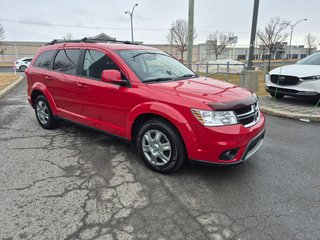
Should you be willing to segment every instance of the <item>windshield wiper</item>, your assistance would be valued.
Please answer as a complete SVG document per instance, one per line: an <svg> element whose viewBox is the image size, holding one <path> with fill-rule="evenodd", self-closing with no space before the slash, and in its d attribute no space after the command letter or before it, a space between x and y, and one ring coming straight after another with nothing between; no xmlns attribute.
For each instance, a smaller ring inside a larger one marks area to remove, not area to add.
<svg viewBox="0 0 320 240"><path fill-rule="evenodd" d="M168 81L173 80L173 78L169 77L158 77L160 78L150 79L143 81L145 83L149 82L153 82Z"/></svg>
<svg viewBox="0 0 320 240"><path fill-rule="evenodd" d="M155 55L159 55L168 56L166 55L161 53L155 52L141 52L136 54L130 57L132 58L136 58L138 56L146 54Z"/></svg>
<svg viewBox="0 0 320 240"><path fill-rule="evenodd" d="M178 77L177 74L176 74L173 72L169 70L166 70L166 73L170 75L175 75L173 76Z"/></svg>
<svg viewBox="0 0 320 240"><path fill-rule="evenodd" d="M186 74L181 76L178 78L192 77L200 77L196 74Z"/></svg>
<svg viewBox="0 0 320 240"><path fill-rule="evenodd" d="M168 81L171 81L178 80L182 78L193 77L199 77L198 75L194 74L185 74L185 75L177 77L171 78L173 77L161 77L153 79L148 79L142 82L145 82L143 83L152 82ZM174 73L171 74L175 75Z"/></svg>

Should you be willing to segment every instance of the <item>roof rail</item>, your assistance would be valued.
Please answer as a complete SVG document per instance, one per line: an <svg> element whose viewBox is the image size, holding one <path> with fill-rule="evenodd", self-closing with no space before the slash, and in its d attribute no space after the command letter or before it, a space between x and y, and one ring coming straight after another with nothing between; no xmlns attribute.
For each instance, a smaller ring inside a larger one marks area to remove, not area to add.
<svg viewBox="0 0 320 240"><path fill-rule="evenodd" d="M77 40L61 40L55 39L45 45L52 45L60 43L77 43L81 42L88 43L97 43L101 42L110 43L118 43L129 44L138 45L138 43L135 43L128 41L112 40L114 39L109 40L105 39L92 39L85 37L84 38Z"/></svg>

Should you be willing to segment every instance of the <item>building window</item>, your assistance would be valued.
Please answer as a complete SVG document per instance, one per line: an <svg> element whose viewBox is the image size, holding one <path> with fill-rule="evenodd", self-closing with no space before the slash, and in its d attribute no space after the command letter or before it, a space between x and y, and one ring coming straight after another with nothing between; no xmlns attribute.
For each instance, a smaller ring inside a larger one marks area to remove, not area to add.
<svg viewBox="0 0 320 240"><path fill-rule="evenodd" d="M307 54L300 54L300 57L301 59L307 57Z"/></svg>

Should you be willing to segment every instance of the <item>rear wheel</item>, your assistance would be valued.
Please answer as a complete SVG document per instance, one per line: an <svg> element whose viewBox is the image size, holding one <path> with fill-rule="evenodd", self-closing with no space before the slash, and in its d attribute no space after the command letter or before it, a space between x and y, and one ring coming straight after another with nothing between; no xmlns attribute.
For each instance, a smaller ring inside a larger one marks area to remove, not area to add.
<svg viewBox="0 0 320 240"><path fill-rule="evenodd" d="M175 128L165 121L158 119L152 119L143 124L138 133L136 142L138 151L140 157L149 168L155 171L162 173L167 173L175 171L181 168L187 158L187 156L183 142L179 134Z"/></svg>
<svg viewBox="0 0 320 240"><path fill-rule="evenodd" d="M280 99L284 97L284 95L282 94L277 93L273 92L271 92L270 95L275 98L278 99Z"/></svg>
<svg viewBox="0 0 320 240"><path fill-rule="evenodd" d="M43 95L39 95L36 99L34 103L35 113L38 121L41 126L46 129L52 129L58 126L58 122L53 115L49 104L45 97Z"/></svg>
<svg viewBox="0 0 320 240"><path fill-rule="evenodd" d="M24 72L25 71L27 67L25 65L21 65L23 66L20 66L19 70L22 72Z"/></svg>

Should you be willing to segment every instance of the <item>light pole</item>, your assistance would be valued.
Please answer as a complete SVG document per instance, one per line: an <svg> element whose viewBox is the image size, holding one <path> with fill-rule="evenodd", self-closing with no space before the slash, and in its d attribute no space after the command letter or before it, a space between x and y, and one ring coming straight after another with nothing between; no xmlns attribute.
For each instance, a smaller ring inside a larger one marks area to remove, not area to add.
<svg viewBox="0 0 320 240"><path fill-rule="evenodd" d="M194 28L194 0L189 0L189 7L188 24L188 43L187 50L188 48L187 55L187 59L190 70L192 67L192 60L193 46Z"/></svg>
<svg viewBox="0 0 320 240"><path fill-rule="evenodd" d="M255 43L256 33L257 24L258 14L259 4L259 0L254 0L253 14L252 21L251 31L250 44L249 52L248 63L246 69L249 70L253 70L256 68L253 66L254 52Z"/></svg>
<svg viewBox="0 0 320 240"><path fill-rule="evenodd" d="M130 15L131 25L131 37L132 43L134 42L133 33L133 15L135 7L139 5L136 3L133 7L131 13L130 11L126 11L125 14L129 14Z"/></svg>
<svg viewBox="0 0 320 240"><path fill-rule="evenodd" d="M305 19L302 19L298 21L294 24L290 24L291 29L290 40L288 55L290 56L290 59L292 59L291 52L291 46L293 31L294 27L299 23L303 21L307 21L306 17Z"/></svg>

